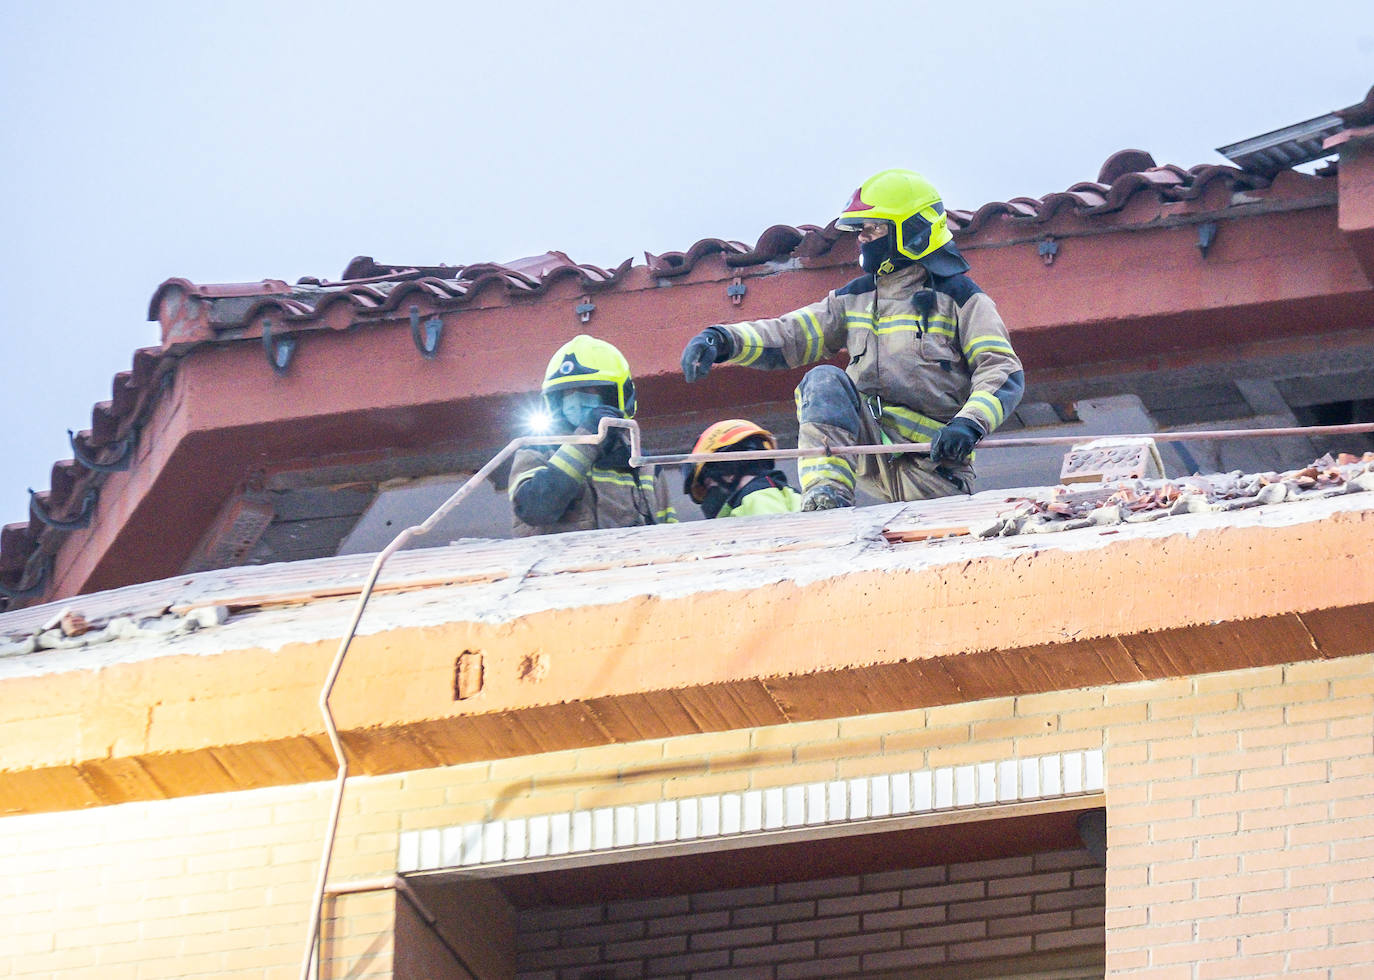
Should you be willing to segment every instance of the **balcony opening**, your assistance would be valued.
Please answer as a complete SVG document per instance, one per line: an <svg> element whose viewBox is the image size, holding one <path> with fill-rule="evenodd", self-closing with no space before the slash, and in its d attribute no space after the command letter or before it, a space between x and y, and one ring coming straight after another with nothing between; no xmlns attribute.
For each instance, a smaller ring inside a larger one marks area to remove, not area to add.
<svg viewBox="0 0 1374 980"><path fill-rule="evenodd" d="M458 872L408 876L433 905L457 910L461 890L481 889L484 921L494 903L504 906L503 928L491 935L505 948L496 952L506 974L524 980L621 980L644 977L857 978L887 980L915 975L952 980L1102 977L1105 964L1105 867L1085 848L1076 819L1086 811L1079 806L965 815L953 822L885 829L880 821L865 832L825 833L825 828L752 847L747 839L662 853L584 855L578 860L477 874ZM438 929L461 930L441 917Z"/></svg>

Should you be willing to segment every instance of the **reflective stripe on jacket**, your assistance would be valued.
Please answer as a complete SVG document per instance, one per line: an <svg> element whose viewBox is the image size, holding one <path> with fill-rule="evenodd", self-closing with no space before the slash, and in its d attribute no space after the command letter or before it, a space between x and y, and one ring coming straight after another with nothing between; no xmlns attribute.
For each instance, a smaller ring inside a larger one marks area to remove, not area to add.
<svg viewBox="0 0 1374 980"><path fill-rule="evenodd" d="M965 276L937 281L933 290L927 272L919 263L882 277L862 277L815 303L777 318L721 325L732 339L734 351L728 363L768 369L791 368L817 362L846 349L850 357L846 371L862 395L881 398L881 425L897 441L926 441L955 416L973 420L986 433L995 430L1018 404L1024 384L1021 365L994 302ZM927 304L921 309L912 300L919 290Z"/></svg>
<svg viewBox="0 0 1374 980"><path fill-rule="evenodd" d="M656 480L653 470L602 466L591 462L589 447L570 445L561 448L523 448L516 453L511 470L508 495L513 499L518 488L544 467L552 466L582 483L581 490L556 522L549 525L531 525L513 514L513 534L518 537L587 529L624 527L677 522L675 511L670 503L666 482Z"/></svg>

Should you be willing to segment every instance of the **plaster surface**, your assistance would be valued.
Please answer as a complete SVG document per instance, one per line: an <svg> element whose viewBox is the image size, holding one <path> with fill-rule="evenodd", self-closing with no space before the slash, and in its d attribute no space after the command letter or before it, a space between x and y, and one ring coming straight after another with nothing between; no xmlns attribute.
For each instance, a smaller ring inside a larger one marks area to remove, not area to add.
<svg viewBox="0 0 1374 980"><path fill-rule="evenodd" d="M1180 515L1150 523L986 541L968 537L889 545L881 531L972 517L992 501L961 500L762 519L721 528L717 522L453 546L403 554L368 607L331 702L358 770L383 772L676 734L722 730L1369 651L1366 625L1374 608L1374 497L1354 493L1230 513ZM0 806L39 809L327 778L334 772L317 707L318 692L350 617L364 560L352 557L219 574L192 602L159 596L155 607L187 610L213 603L237 610L224 624L159 640L147 637L0 658ZM457 699L456 663L464 656L480 656L482 681L474 696ZM2 631L21 613L0 617Z"/></svg>

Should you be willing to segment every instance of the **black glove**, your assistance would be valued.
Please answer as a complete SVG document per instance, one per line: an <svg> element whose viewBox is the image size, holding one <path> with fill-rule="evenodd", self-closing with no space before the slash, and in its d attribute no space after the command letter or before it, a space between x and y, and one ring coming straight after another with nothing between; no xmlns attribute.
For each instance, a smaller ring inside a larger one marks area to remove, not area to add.
<svg viewBox="0 0 1374 980"><path fill-rule="evenodd" d="M685 379L690 383L705 377L713 364L719 363L727 359L731 355L732 346L728 335L717 326L711 326L697 335L688 342L682 354L681 365Z"/></svg>
<svg viewBox="0 0 1374 980"><path fill-rule="evenodd" d="M588 435L597 433L601 418L623 418L622 413L611 406L601 405L590 409L584 414L582 423L576 430L578 434ZM610 447L624 430L616 427L608 428L607 434L598 445L598 449L603 451Z"/></svg>
<svg viewBox="0 0 1374 980"><path fill-rule="evenodd" d="M957 463L963 461L968 457L983 434L977 425L968 419L957 417L941 429L931 442L930 458L936 462L946 460Z"/></svg>

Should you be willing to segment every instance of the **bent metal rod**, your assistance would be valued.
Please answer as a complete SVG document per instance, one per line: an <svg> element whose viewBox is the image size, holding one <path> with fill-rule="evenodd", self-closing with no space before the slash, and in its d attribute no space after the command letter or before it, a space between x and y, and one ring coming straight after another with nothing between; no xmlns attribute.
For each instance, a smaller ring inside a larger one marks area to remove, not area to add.
<svg viewBox="0 0 1374 980"><path fill-rule="evenodd" d="M628 430L631 446L630 466L659 467L683 463L719 460L720 454L707 453L642 456L639 424L630 419L601 419L596 434L564 436L525 436L513 440L467 480L422 523L403 529L376 557L362 586L348 630L343 636L319 697L319 706L338 765L328 825L309 920L307 944L300 979L308 980L316 957L326 885L348 772L348 760L328 701L382 568L390 557L412 539L427 533L476 487L493 474L506 459L525 446L564 444L598 444L614 427ZM1099 439L1155 439L1170 442L1374 433L1374 422L1322 426L1151 433L1137 435L1053 436L996 438L979 442L978 449L1008 449L1034 446L1075 445ZM795 458L823 455L857 455L929 452L930 444L926 442L729 452L731 460Z"/></svg>
<svg viewBox="0 0 1374 980"><path fill-rule="evenodd" d="M1280 428L1213 430L1119 435L1113 434L995 438L977 443L977 450L1022 448L1035 446L1080 445L1102 439L1151 439L1162 442L1210 441L1265 437L1339 435L1374 432L1374 422L1333 425ZM768 450L732 451L727 454L730 460L801 458L811 456L929 453L930 442L919 442ZM707 453L641 456L638 426L631 429L631 455L629 465L637 467L657 467L690 462L720 461L723 454ZM629 428L624 421L612 420L616 424Z"/></svg>

